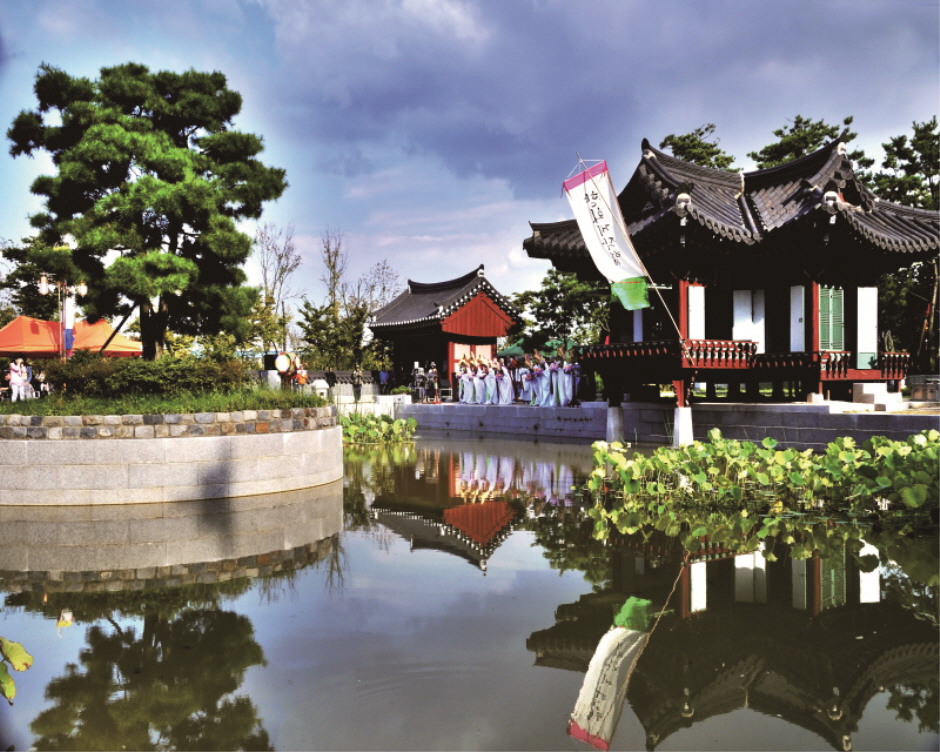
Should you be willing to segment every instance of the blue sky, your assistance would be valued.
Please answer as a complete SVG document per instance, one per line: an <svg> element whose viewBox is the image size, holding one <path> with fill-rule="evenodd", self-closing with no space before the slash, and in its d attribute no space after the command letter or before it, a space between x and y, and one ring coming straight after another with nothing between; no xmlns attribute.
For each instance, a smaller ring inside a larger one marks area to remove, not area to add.
<svg viewBox="0 0 940 752"><path fill-rule="evenodd" d="M551 221L572 216L559 188L577 159L607 159L618 189L629 179L639 159L643 137L657 145L665 136L714 122L723 148L746 170L754 167L745 155L773 140L772 132L798 114L835 123L853 114L860 144L870 156L881 157L880 143L937 114L940 88L940 4L936 0L702 1L604 0L149 0L4 0L0 5L0 121L5 131L18 111L35 107L32 83L42 61L77 75L96 77L101 67L135 60L155 70L221 70L245 101L235 127L264 136L266 163L286 168L290 187L278 202L268 205L263 221L295 226L295 239L305 258L294 286L318 303L323 297L318 243L327 226L343 232L353 279L384 258L405 278L428 283L460 276L484 262L488 278L505 294L536 287L547 267L521 251L529 221ZM0 162L0 238L17 239L29 233L28 215L42 207L28 191L33 178L50 167L45 159L10 158L6 139Z"/></svg>

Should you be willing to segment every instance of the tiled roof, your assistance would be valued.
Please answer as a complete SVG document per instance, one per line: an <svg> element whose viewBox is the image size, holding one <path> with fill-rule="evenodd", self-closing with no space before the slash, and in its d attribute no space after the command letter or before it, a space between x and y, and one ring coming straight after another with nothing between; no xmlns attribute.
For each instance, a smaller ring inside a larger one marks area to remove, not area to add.
<svg viewBox="0 0 940 752"><path fill-rule="evenodd" d="M744 173L734 173L685 162L652 147L645 139L642 144L642 158L632 178L618 197L634 245L645 262L662 251L668 251L671 262L660 256L660 266L677 261L684 252L699 263L702 251L746 262L785 252L816 253L800 240L819 240L835 221L829 253L876 253L887 264L903 265L935 256L940 248L940 214L879 200L859 181L845 152L845 134L815 152L777 167ZM534 233L522 243L530 257L551 259L559 268L576 269L593 267L575 220L550 223L530 223ZM685 192L690 198L684 223L679 217L676 198ZM681 250L676 241L688 233L690 249Z"/></svg>
<svg viewBox="0 0 940 752"><path fill-rule="evenodd" d="M409 280L407 290L373 314L373 320L369 325L372 330L387 328L420 325L440 322L471 300L476 294L485 293L512 318L518 319L520 315L513 305L487 281L484 275L484 267L482 263L478 268L460 278L438 283L420 283Z"/></svg>

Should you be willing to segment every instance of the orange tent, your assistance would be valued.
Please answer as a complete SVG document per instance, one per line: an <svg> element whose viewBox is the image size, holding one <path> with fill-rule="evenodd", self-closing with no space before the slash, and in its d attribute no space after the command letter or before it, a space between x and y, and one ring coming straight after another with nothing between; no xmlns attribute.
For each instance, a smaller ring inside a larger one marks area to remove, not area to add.
<svg viewBox="0 0 940 752"><path fill-rule="evenodd" d="M60 326L59 322L51 322L20 315L0 330L0 353L13 355L18 354L45 357L54 356L59 352Z"/></svg>
<svg viewBox="0 0 940 752"><path fill-rule="evenodd" d="M19 316L0 330L0 353L12 355L19 354L36 357L54 357L60 352L61 324L57 322L46 321L25 316ZM75 337L74 349L85 349L99 351L114 329L103 319L93 325L83 321L76 322L74 333ZM139 356L142 352L142 345L120 334L115 334L104 354L113 357L124 357Z"/></svg>
<svg viewBox="0 0 940 752"><path fill-rule="evenodd" d="M77 321L75 327L75 349L88 349L96 352L100 350L114 330L108 322L103 319L94 324L90 324L84 321ZM104 354L113 357L127 357L140 356L142 352L142 343L128 338L118 332L111 340Z"/></svg>

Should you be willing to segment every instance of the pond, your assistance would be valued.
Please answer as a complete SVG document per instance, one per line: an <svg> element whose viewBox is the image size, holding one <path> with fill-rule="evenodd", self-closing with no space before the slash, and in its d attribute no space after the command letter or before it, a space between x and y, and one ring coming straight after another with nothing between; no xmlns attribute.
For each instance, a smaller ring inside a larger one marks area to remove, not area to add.
<svg viewBox="0 0 940 752"><path fill-rule="evenodd" d="M922 569L889 561L866 573L847 555L804 561L733 554L707 543L690 553L662 533L597 539L577 491L592 465L589 446L441 436L391 451L348 450L344 483L273 497L133 508L37 510L27 518L2 509L0 636L21 642L36 660L28 671L15 674L16 703L0 706L0 748L21 749L580 749L719 750L938 749L938 587L918 581L916 572L936 566L937 539L923 541ZM637 655L604 652L603 642L618 611L630 597L651 603L652 620Z"/></svg>

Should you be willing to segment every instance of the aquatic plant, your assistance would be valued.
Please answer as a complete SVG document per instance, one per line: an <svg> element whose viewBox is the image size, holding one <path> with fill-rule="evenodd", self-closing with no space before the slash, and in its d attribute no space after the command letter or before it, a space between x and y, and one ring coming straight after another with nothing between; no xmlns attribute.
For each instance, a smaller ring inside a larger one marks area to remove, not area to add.
<svg viewBox="0 0 940 752"><path fill-rule="evenodd" d="M340 421L343 432L343 439L345 443L359 444L391 444L411 441L417 426L415 418L401 419L394 419L387 415L377 415L354 412L341 416Z"/></svg>
<svg viewBox="0 0 940 752"><path fill-rule="evenodd" d="M7 664L16 671L26 671L33 663L33 657L18 643L0 636L0 655L2 659L0 663L0 692L8 701L12 705L16 693L16 689L14 681L8 670Z"/></svg>
<svg viewBox="0 0 940 752"><path fill-rule="evenodd" d="M648 457L638 454L628 458L623 445L599 442L594 445L595 466L586 484L594 503L588 510L596 540L606 540L613 530L622 535L641 535L648 540L658 532L679 541L688 552L718 549L744 554L760 549L765 558L774 562L780 549L793 559L825 558L845 549L865 572L893 559L916 580L933 587L940 583L935 554L925 569L922 556L906 555L917 535L936 531L938 500L938 455L940 432L926 431L899 442L876 436L859 447L848 437L830 443L825 453L779 449L772 438L759 445L723 439L715 429L708 444L698 442L680 449L659 449ZM873 544L879 553L862 553L867 542Z"/></svg>
<svg viewBox="0 0 940 752"><path fill-rule="evenodd" d="M770 500L776 503L817 506L821 503L847 505L854 512L881 510L928 510L939 506L938 474L940 450L940 431L924 431L900 442L876 436L858 447L852 437L840 438L830 444L822 455L811 450L777 449L778 442L766 437L761 444L724 439L718 429L711 429L708 443L696 442L678 449L659 448L648 457L638 453L628 458L623 444L598 442L593 445L595 466L586 484L590 491L604 490L609 498L640 494L651 498L717 503Z"/></svg>

